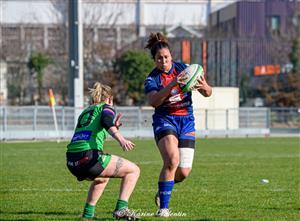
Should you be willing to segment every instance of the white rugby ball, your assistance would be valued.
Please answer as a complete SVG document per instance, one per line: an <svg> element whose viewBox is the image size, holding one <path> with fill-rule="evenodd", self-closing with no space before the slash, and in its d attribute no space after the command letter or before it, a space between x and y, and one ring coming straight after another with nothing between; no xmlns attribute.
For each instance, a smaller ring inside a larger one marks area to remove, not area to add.
<svg viewBox="0 0 300 221"><path fill-rule="evenodd" d="M186 68L182 71L186 73L187 78L181 82L181 89L183 92L187 92L193 90L194 86L196 85L197 81L200 77L204 75L204 72L202 66L198 64L191 64Z"/></svg>

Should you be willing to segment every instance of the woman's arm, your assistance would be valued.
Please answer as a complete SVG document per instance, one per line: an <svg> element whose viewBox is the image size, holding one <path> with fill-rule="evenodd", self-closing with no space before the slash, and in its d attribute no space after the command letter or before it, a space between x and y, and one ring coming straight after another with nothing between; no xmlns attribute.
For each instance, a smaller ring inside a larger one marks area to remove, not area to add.
<svg viewBox="0 0 300 221"><path fill-rule="evenodd" d="M162 104L164 101L169 95L173 87L177 85L177 78L174 78L166 87L159 91L151 91L147 94L147 98L148 102L151 106L155 108Z"/></svg>
<svg viewBox="0 0 300 221"><path fill-rule="evenodd" d="M147 99L150 105L154 107L155 108L161 105L164 101L170 94L171 91L173 87L184 81L187 77L184 71L183 71L178 75L165 87L162 90L158 91L150 91L147 95Z"/></svg>
<svg viewBox="0 0 300 221"><path fill-rule="evenodd" d="M135 144L129 140L125 139L118 129L117 128L116 126L113 126L108 129L108 132L114 139L118 141L120 145L123 149L124 151L128 151L134 148Z"/></svg>
<svg viewBox="0 0 300 221"><path fill-rule="evenodd" d="M114 139L118 141L123 150L126 151L130 150L134 148L135 144L129 140L125 139L118 129L122 124L120 121L122 114L119 114L116 119L115 123L114 124L115 113L113 109L109 106L105 106L103 109L101 117L101 122L103 126Z"/></svg>

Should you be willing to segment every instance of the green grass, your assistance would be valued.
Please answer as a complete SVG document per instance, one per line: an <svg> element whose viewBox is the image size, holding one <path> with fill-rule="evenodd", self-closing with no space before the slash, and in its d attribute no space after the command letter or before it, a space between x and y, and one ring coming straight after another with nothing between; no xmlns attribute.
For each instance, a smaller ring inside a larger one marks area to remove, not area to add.
<svg viewBox="0 0 300 221"><path fill-rule="evenodd" d="M242 139L208 139L198 140L192 173L186 181L175 186L170 205L172 211L178 215L185 212L186 216L173 216L166 220L230 221L263 220L278 221L282 220L291 221L300 220L300 191L299 187L300 171L300 153L299 138L246 138ZM89 182L77 182L75 178L70 175L65 166L65 149L66 143L43 142L7 143L1 142L1 165L0 198L1 202L0 215L0 220L76 220L81 214L85 200ZM141 169L141 175L134 193L130 201L130 207L145 214L142 220L161 220L150 215L157 211L153 201L157 186L157 179L162 163L157 149L153 141L145 140L136 140L137 147L134 151L123 153L115 141L107 141L105 151L123 156L137 163ZM114 208L118 195L120 180L112 178L96 208L96 215L103 220L111 220L111 212ZM265 184L261 183L261 179L268 179L271 183Z"/></svg>

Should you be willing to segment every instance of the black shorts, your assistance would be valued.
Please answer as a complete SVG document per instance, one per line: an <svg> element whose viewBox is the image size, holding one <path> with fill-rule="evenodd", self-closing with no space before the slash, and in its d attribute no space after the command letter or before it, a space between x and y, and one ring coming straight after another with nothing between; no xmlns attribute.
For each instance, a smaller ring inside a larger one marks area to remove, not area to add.
<svg viewBox="0 0 300 221"><path fill-rule="evenodd" d="M70 172L75 176L76 176L78 181L82 181L86 179L93 180L97 177L102 173L104 169L102 165L100 164L98 160L99 154L104 154L96 150L87 150L89 151L77 152L76 153L68 152L66 154L67 162L67 166Z"/></svg>
<svg viewBox="0 0 300 221"><path fill-rule="evenodd" d="M175 131L170 129L165 129L167 130L163 130L160 134L156 135L155 134L155 139L157 146L159 141L159 140L168 135L174 135L178 140L178 147L181 148L190 148L195 149L195 140L193 139L184 139L182 138L180 139Z"/></svg>

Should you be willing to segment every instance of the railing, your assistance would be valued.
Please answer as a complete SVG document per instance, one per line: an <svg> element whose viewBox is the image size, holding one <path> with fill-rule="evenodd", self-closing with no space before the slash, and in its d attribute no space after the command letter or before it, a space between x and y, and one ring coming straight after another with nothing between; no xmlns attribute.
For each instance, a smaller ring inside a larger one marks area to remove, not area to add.
<svg viewBox="0 0 300 221"><path fill-rule="evenodd" d="M264 136L276 134L277 135L299 135L300 131L300 108L241 108L237 109L194 109L196 128L196 133L197 137L206 136ZM59 106L55 108L58 127L58 131L55 130L54 121L51 109L47 106L2 106L0 109L0 140L35 139L68 139L72 136L77 117L75 115L81 111L72 107L67 107ZM122 119L123 125L122 132L125 136L132 137L153 137L152 126L152 119L153 109L150 107L126 107L116 106L116 112L122 112L124 116Z"/></svg>

